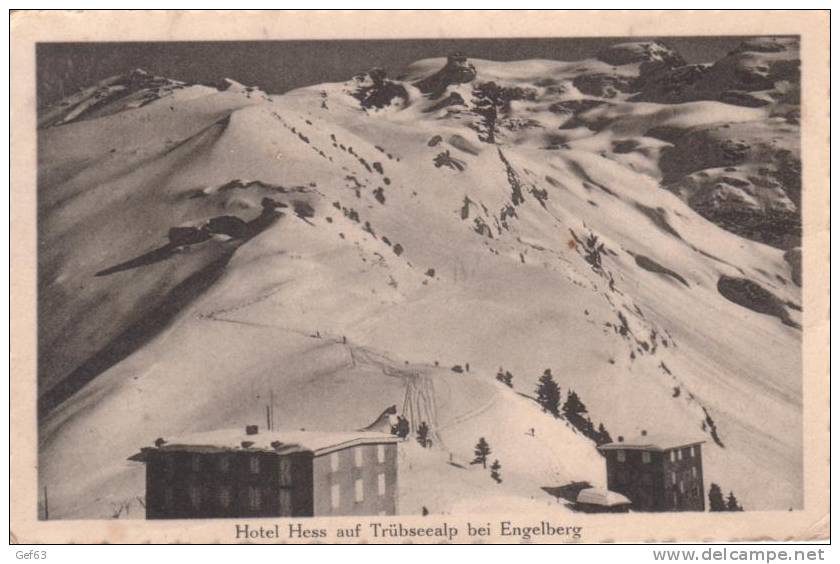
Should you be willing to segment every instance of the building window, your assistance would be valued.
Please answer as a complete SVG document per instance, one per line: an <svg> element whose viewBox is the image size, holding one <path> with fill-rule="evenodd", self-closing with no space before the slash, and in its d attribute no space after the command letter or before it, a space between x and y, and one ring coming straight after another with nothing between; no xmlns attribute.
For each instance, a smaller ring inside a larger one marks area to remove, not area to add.
<svg viewBox="0 0 840 564"><path fill-rule="evenodd" d="M262 492L259 487L250 486L248 490L249 494L249 508L252 510L257 510L261 509L262 505Z"/></svg>
<svg viewBox="0 0 840 564"><path fill-rule="evenodd" d="M359 446L354 449L354 462L356 467L363 467L363 452L364 446Z"/></svg>
<svg viewBox="0 0 840 564"><path fill-rule="evenodd" d="M384 496L386 492L386 477L384 473L380 473L377 478L378 486L378 496Z"/></svg>
<svg viewBox="0 0 840 564"><path fill-rule="evenodd" d="M672 484L676 484L677 479L676 478L676 472L671 471L671 480Z"/></svg>
<svg viewBox="0 0 840 564"><path fill-rule="evenodd" d="M291 485L292 479L291 460L286 457L281 457L278 463L279 482L281 486L286 486Z"/></svg>
<svg viewBox="0 0 840 564"><path fill-rule="evenodd" d="M684 482L685 481L681 480L679 482L679 487L680 493L684 493L685 491Z"/></svg>
<svg viewBox="0 0 840 564"><path fill-rule="evenodd" d="M229 508L232 500L231 490L228 486L224 486L219 489L218 496L219 503L221 507L225 509Z"/></svg>
<svg viewBox="0 0 840 564"><path fill-rule="evenodd" d="M291 492L286 489L280 489L278 498L279 510L279 515L291 515Z"/></svg>
<svg viewBox="0 0 840 564"><path fill-rule="evenodd" d="M333 484L331 487L331 509L338 509L340 506L340 484Z"/></svg>
<svg viewBox="0 0 840 564"><path fill-rule="evenodd" d="M253 474L258 474L260 471L260 456L251 456L249 460L250 472Z"/></svg>
<svg viewBox="0 0 840 564"><path fill-rule="evenodd" d="M678 460L682 460L682 449L678 449L677 452L677 458Z"/></svg>
<svg viewBox="0 0 840 564"><path fill-rule="evenodd" d="M333 472L335 472L339 470L339 453L340 452L336 451L332 453L331 454L330 458L331 470Z"/></svg>
<svg viewBox="0 0 840 564"><path fill-rule="evenodd" d="M385 462L385 446L386 445L380 444L378 445L377 446L377 459L380 464Z"/></svg>
<svg viewBox="0 0 840 564"><path fill-rule="evenodd" d="M167 479L171 479L174 475L175 471L175 466L173 457L171 455L164 458L164 469L165 475Z"/></svg>
<svg viewBox="0 0 840 564"><path fill-rule="evenodd" d="M642 462L645 463L650 463L651 461L651 453L647 451L643 451L642 454Z"/></svg>
<svg viewBox="0 0 840 564"><path fill-rule="evenodd" d="M670 450L670 458L671 462L675 462L676 460L676 452L672 450L671 452Z"/></svg>
<svg viewBox="0 0 840 564"><path fill-rule="evenodd" d="M164 490L164 508L171 509L174 505L174 492L172 487L167 486Z"/></svg>
<svg viewBox="0 0 840 564"><path fill-rule="evenodd" d="M191 458L191 468L193 472L197 472L200 471L201 462L201 458L200 455L194 454Z"/></svg>
<svg viewBox="0 0 840 564"><path fill-rule="evenodd" d="M697 478L697 469L696 467L692 467L691 470L692 478Z"/></svg>
<svg viewBox="0 0 840 564"><path fill-rule="evenodd" d="M625 451L623 450L617 450L616 453L617 461L620 462L625 462L626 458Z"/></svg>
<svg viewBox="0 0 840 564"><path fill-rule="evenodd" d="M700 447L699 445L695 445L693 448L693 450L696 456L699 457L700 455Z"/></svg>
<svg viewBox="0 0 840 564"><path fill-rule="evenodd" d="M362 478L355 480L354 486L355 494L355 502L359 503L364 501L364 486Z"/></svg>
<svg viewBox="0 0 840 564"><path fill-rule="evenodd" d="M219 471L223 473L227 473L230 468L230 459L228 455L222 455L219 459Z"/></svg>
<svg viewBox="0 0 840 564"><path fill-rule="evenodd" d="M673 494L673 504L675 507L678 506L678 495L676 491Z"/></svg>
<svg viewBox="0 0 840 564"><path fill-rule="evenodd" d="M201 506L202 499L202 495L201 487L198 485L192 484L194 485L190 485L188 490L190 502L193 507L197 509Z"/></svg>
<svg viewBox="0 0 840 564"><path fill-rule="evenodd" d="M694 447L689 447L688 451L688 455L690 458L694 458L695 456L695 452Z"/></svg>

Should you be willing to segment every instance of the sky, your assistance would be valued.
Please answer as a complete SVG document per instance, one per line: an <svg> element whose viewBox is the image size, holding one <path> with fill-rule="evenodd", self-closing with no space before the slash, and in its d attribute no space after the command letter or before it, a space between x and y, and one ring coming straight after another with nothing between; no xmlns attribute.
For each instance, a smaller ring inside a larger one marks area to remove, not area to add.
<svg viewBox="0 0 840 564"><path fill-rule="evenodd" d="M469 57L505 61L541 58L569 61L592 57L602 48L615 43L646 38L594 37L586 38L428 39L380 40L261 41L118 43L40 43L37 47L37 81L39 106L53 102L101 79L140 67L154 74L189 82L214 83L225 77L245 84L257 86L272 94L280 94L299 87L328 82L340 82L375 66L383 67L394 78L409 64L420 59L443 56L458 51ZM675 49L690 63L713 62L733 49L745 38L735 36L701 37L669 37L662 40Z"/></svg>

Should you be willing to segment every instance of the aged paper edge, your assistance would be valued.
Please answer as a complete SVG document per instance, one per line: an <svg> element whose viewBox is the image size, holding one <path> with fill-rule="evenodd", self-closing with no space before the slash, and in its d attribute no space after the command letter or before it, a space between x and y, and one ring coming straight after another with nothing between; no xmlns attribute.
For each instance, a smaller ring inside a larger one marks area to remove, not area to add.
<svg viewBox="0 0 840 564"><path fill-rule="evenodd" d="M566 524L584 527L581 542L704 542L820 540L829 538L829 401L828 390L829 292L828 121L829 83L829 11L520 11L515 16L497 11L283 11L279 12L193 11L146 12L142 11L18 11L11 16L11 272L10 475L10 533L12 542L27 543L235 543L234 524L269 525L293 521L334 531L338 527L385 520L411 526L437 526L445 522L464 531L467 522L513 520L523 524L538 524L541 516L516 514L375 518L256 519L155 522L136 520L37 521L36 336L36 205L35 44L40 41L144 41L526 37L745 35L801 35L802 70L803 248L803 388L804 510L718 514L693 514L573 515ZM481 542L511 542L511 537L482 537ZM533 542L558 542L562 537L537 537ZM333 533L319 542L338 542ZM363 542L378 542L368 536Z"/></svg>

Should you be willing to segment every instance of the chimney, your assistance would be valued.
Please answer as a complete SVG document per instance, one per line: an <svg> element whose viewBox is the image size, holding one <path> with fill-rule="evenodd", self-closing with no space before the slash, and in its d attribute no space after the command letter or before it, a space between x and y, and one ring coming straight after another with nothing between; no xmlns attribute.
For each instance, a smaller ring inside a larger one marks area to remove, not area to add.
<svg viewBox="0 0 840 564"><path fill-rule="evenodd" d="M620 443L624 442L624 437L622 436L618 436L618 442Z"/></svg>
<svg viewBox="0 0 840 564"><path fill-rule="evenodd" d="M647 436L647 432L644 428L642 431L641 429L641 435L643 436Z"/></svg>
<svg viewBox="0 0 840 564"><path fill-rule="evenodd" d="M163 446L167 441L162 438L157 438L154 442L155 447L159 448Z"/></svg>
<svg viewBox="0 0 840 564"><path fill-rule="evenodd" d="M241 444L242 448L249 448L254 445L254 442L252 441L242 441Z"/></svg>
<svg viewBox="0 0 840 564"><path fill-rule="evenodd" d="M248 425L245 427L246 435L254 435L258 434L258 425Z"/></svg>

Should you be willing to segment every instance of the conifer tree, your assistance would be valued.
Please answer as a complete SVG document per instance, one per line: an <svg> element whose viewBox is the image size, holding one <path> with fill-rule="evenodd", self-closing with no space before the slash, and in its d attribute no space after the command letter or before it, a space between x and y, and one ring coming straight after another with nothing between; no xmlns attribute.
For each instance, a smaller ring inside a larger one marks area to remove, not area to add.
<svg viewBox="0 0 840 564"><path fill-rule="evenodd" d="M597 432L597 436L596 443L598 446L612 442L612 438L610 434L603 424L602 422L598 428Z"/></svg>
<svg viewBox="0 0 840 564"><path fill-rule="evenodd" d="M484 437L481 437L475 447L474 453L475 457L471 464L482 464L483 468L487 468L487 457L491 454L491 450L487 442Z"/></svg>
<svg viewBox="0 0 840 564"><path fill-rule="evenodd" d="M584 416L587 412L587 408L580 399L576 392L570 390L564 403L562 409L563 413L567 420L580 430L583 432L586 426L584 424L585 420Z"/></svg>
<svg viewBox="0 0 840 564"><path fill-rule="evenodd" d="M733 512L743 511L743 507L739 505L737 499L734 495L731 490L727 499L726 508L727 511L735 511Z"/></svg>
<svg viewBox="0 0 840 564"><path fill-rule="evenodd" d="M512 382L513 380L513 376L510 371L506 371L503 378L503 382L509 387L512 388L513 386Z"/></svg>
<svg viewBox="0 0 840 564"><path fill-rule="evenodd" d="M416 438L418 442L423 448L430 448L432 443L429 437L429 428L426 422L420 422L422 423L418 426Z"/></svg>
<svg viewBox="0 0 840 564"><path fill-rule="evenodd" d="M546 369L540 378L537 390L537 401L542 408L556 417L559 417L560 392L560 388L554 380L552 375L550 369Z"/></svg>
<svg viewBox="0 0 840 564"><path fill-rule="evenodd" d="M715 512L726 511L726 506L721 489L716 483L711 483L708 496L709 496L709 507L710 511Z"/></svg>
<svg viewBox="0 0 840 564"><path fill-rule="evenodd" d="M502 479L500 474L501 466L498 460L494 460L490 468L491 470L491 478L497 483L501 483Z"/></svg>

